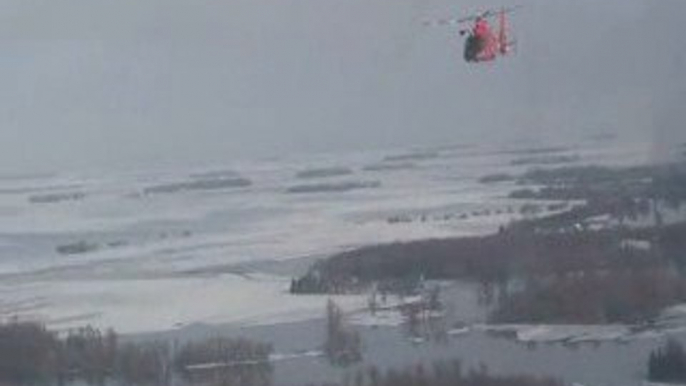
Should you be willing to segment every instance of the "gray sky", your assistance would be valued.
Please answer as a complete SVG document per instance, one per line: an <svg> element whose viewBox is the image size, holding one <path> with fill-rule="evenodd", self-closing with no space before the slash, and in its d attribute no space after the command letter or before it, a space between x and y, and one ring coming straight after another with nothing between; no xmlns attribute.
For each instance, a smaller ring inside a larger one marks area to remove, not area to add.
<svg viewBox="0 0 686 386"><path fill-rule="evenodd" d="M624 135L642 135L658 144L673 142L673 135L686 132L686 47L683 31L684 0L519 0L525 7L510 20L519 42L517 55L491 65L467 65L461 61L462 42L454 28L424 28L422 20L460 15L510 2L495 0L0 0L0 171L196 165L251 156L264 157L292 152L343 150L481 140L578 138L592 132L616 131Z"/></svg>

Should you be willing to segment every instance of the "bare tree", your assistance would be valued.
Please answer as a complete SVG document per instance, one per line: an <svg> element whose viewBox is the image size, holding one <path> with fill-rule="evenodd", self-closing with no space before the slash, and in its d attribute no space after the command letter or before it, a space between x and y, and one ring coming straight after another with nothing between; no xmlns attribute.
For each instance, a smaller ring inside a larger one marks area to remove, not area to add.
<svg viewBox="0 0 686 386"><path fill-rule="evenodd" d="M362 357L362 343L360 335L355 331L350 329L345 325L343 312L340 308L333 300L328 300L326 311L327 315L326 338L324 346L326 355L332 363L339 365L348 365L352 363L360 361Z"/></svg>

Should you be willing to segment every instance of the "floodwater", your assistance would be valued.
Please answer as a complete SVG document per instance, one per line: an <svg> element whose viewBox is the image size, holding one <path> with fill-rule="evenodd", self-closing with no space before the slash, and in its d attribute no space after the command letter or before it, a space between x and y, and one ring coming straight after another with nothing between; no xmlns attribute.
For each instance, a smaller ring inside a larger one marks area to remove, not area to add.
<svg viewBox="0 0 686 386"><path fill-rule="evenodd" d="M640 338L624 341L615 340L567 344L559 342L549 343L529 343L483 331L473 331L449 336L444 340L427 340L421 343L409 338L405 326L389 327L355 327L364 340L363 362L346 368L331 365L325 357L310 355L314 351L320 351L325 335L325 321L321 319L279 325L238 328L232 327L220 328L198 325L168 333L153 335L157 338L197 339L217 335L242 336L261 341L273 343L275 352L294 354L288 359L273 362L273 384L289 386L341 381L348 377L353 377L357 371L364 370L373 365L382 370L393 368L398 369L421 363L429 370L435 361L451 362L457 360L461 362L463 369L478 368L483 364L491 373L506 375L524 374L558 378L568 383L589 386L640 386L645 378L649 353L666 340L668 336L686 343L686 332Z"/></svg>
<svg viewBox="0 0 686 386"><path fill-rule="evenodd" d="M257 326L195 324L172 331L134 336L135 339L155 339L174 340L203 339L219 335L246 338L274 344L273 377L274 385L290 385L321 384L353 379L357 372L376 366L383 371L421 364L429 370L434 362L460 362L464 370L475 369L485 366L491 373L506 375L529 375L558 378L568 383L589 386L624 386L641 385L647 370L647 362L650 352L671 337L686 343L686 332L681 321L662 330L653 330L630 333L624 326L550 326L546 328L535 326L525 326L529 334L521 334L518 339L516 333L490 330L484 323L491 306L479 302L477 284L465 282L431 282L429 286L437 284L441 286L441 300L444 305L444 314L432 324L425 322L413 332L399 313L383 316L383 311L372 317L367 310L348 313L346 318L347 326L359 332L363 341L363 362L346 367L334 366L321 354L326 332L326 321L322 318L304 321ZM594 331L594 337L580 335L579 331ZM537 338L530 333L532 328L539 332ZM557 339L566 333L571 335L565 339Z"/></svg>

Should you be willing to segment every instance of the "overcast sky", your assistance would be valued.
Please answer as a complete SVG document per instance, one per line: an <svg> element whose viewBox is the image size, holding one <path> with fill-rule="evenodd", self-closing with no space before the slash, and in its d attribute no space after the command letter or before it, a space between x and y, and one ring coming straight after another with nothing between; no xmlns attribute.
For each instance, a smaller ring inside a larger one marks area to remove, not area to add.
<svg viewBox="0 0 686 386"><path fill-rule="evenodd" d="M0 0L0 171L187 165L200 165L253 156L265 157L290 153L510 139L578 138L589 133L613 131L625 135L642 135L659 146L686 132L686 47L683 30L686 0L519 0L524 7L511 17L512 30L519 42L516 55L493 64L467 65L461 61L462 42L454 27L422 27L423 20L462 15L507 3L497 0Z"/></svg>

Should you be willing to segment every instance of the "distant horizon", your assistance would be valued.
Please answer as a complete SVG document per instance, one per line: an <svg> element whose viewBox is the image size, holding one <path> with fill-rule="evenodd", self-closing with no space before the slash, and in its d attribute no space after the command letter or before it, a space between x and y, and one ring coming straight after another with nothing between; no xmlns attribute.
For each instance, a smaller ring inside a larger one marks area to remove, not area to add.
<svg viewBox="0 0 686 386"><path fill-rule="evenodd" d="M665 162L656 155L665 151L657 150L658 146L655 141L650 141L632 136L623 136L608 132L598 132L598 134L587 135L572 141L566 140L539 139L535 142L523 139L517 140L504 140L496 142L492 140L455 142L431 143L410 145L404 144L381 146L371 146L352 148L337 148L326 150L321 149L317 150L295 149L272 155L254 154L239 154L221 159L199 158L192 160L168 162L158 162L123 164L92 164L87 167L35 168L26 170L6 169L0 164L0 180L44 178L57 175L75 173L122 173L126 174L139 172L144 173L167 172L183 170L190 171L197 171L219 169L229 169L245 164L315 159L319 157L331 157L378 153L380 157L406 153L428 151L439 151L451 148L461 148L528 149L551 147L567 147L573 152L575 147L585 142L597 141L598 145L610 144L614 146L645 145L645 152L640 155L655 162ZM606 139L595 139L594 137L608 135L612 138ZM347 166L345 164L324 166ZM679 146L675 143L674 148Z"/></svg>

